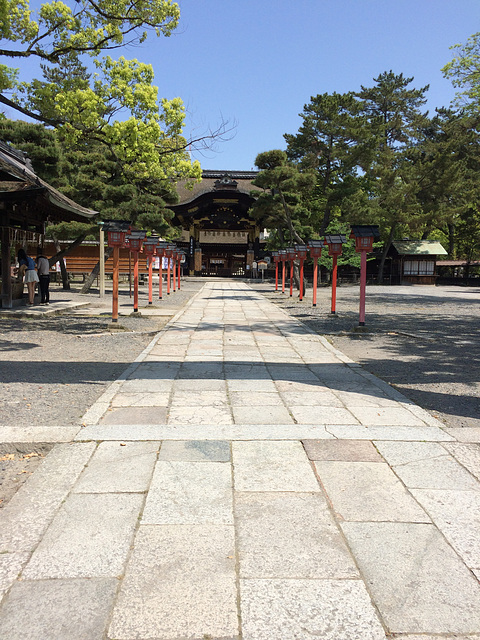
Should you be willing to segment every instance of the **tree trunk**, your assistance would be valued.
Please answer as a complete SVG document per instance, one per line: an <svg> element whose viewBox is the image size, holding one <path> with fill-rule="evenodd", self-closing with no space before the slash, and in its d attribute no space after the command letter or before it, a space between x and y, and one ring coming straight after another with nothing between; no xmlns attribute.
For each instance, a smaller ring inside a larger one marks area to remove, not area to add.
<svg viewBox="0 0 480 640"><path fill-rule="evenodd" d="M84 233L79 236L69 245L65 249L61 250L57 239L53 237L57 253L49 259L49 267L53 266L57 261L59 261L68 254L85 240L87 233Z"/></svg>
<svg viewBox="0 0 480 640"><path fill-rule="evenodd" d="M447 224L448 232L448 252L450 259L455 259L455 227L453 223L449 223Z"/></svg>
<svg viewBox="0 0 480 640"><path fill-rule="evenodd" d="M93 283L98 276L100 271L100 259L95 266L92 271L86 278L82 288L80 291L81 294L85 294L88 293ZM105 251L105 263L109 259L113 252L113 247L108 247Z"/></svg>
<svg viewBox="0 0 480 640"><path fill-rule="evenodd" d="M52 234L52 237L57 253L55 256L57 258L55 262L59 261L62 280L62 286L63 290L70 290L70 284L68 279L68 275L64 261L63 256L65 254L61 249L58 239L55 234ZM58 259L59 255L61 257Z"/></svg>
<svg viewBox="0 0 480 640"><path fill-rule="evenodd" d="M391 227L388 239L384 246L382 254L381 261L379 267L378 276L377 280L378 284L383 284L384 267L387 255L388 252L392 243L396 226L396 222L394 222Z"/></svg>

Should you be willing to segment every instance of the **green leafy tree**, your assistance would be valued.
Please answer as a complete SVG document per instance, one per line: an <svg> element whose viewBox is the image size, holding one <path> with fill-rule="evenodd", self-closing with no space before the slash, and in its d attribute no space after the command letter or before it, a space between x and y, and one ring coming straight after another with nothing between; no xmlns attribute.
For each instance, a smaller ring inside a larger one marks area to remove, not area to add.
<svg viewBox="0 0 480 640"><path fill-rule="evenodd" d="M314 171L316 175L316 184L311 193L310 205L311 211L316 211L319 219L319 235L324 234L331 221L335 211L340 211L345 200L352 197L360 187L359 168L365 162L364 127L365 120L360 112L361 104L352 93L340 94L323 93L311 98L310 103L305 105L300 117L304 121L296 135L284 134L287 145L287 156L303 170Z"/></svg>
<svg viewBox="0 0 480 640"><path fill-rule="evenodd" d="M471 113L478 113L480 101L480 32L472 35L465 44L457 44L450 48L454 51L453 59L442 68L443 75L452 81L453 86L459 90L454 101L454 105L462 110Z"/></svg>
<svg viewBox="0 0 480 640"><path fill-rule="evenodd" d="M85 0L69 5L61 1L45 2L36 13L30 10L27 0L3 0L0 4L0 15L3 19L1 35L6 46L0 52L7 61L28 63L30 58L41 60L42 77L29 82L21 82L21 71L3 65L0 69L0 101L26 115L56 128L65 147L100 141L118 164L126 180L175 181L181 179L199 180L201 175L200 164L191 162L187 149L189 144L183 135L185 111L181 98L159 99L157 87L153 83L153 68L137 60L115 59L103 53L126 46L143 42L149 31L168 36L177 25L179 16L178 5L170 0L101 0L95 3ZM87 68L85 59L91 58L96 71L93 75ZM15 89L12 99L6 97L5 91Z"/></svg>
<svg viewBox="0 0 480 640"><path fill-rule="evenodd" d="M298 168L288 161L286 153L281 150L273 150L258 154L254 163L260 170L252 184L263 190L252 193L257 198L251 209L252 216L264 227L276 230L276 235L281 245L299 243L304 243L304 238L309 237L313 232L310 210L305 205L305 201L315 182L315 176L313 172L301 172Z"/></svg>
<svg viewBox="0 0 480 640"><path fill-rule="evenodd" d="M370 144L370 161L365 167L365 173L371 190L370 205L371 222L375 221L380 225L384 241L384 248L379 269L378 280L382 283L385 260L391 243L399 233L411 226L418 226L422 211L417 195L419 189L417 172L408 151L419 144L426 115L420 111L426 100L425 94L429 86L418 89L408 88L414 78L405 78L402 74L396 75L391 71L382 73L374 79L375 85L371 87L363 87L355 95L362 103L362 111L368 123Z"/></svg>

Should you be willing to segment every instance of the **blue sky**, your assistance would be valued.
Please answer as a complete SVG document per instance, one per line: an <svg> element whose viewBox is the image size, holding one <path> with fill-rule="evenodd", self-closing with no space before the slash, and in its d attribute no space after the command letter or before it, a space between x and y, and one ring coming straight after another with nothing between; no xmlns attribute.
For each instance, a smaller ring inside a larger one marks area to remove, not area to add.
<svg viewBox="0 0 480 640"><path fill-rule="evenodd" d="M178 31L169 38L151 36L142 46L129 48L117 53L152 64L161 96L168 98L180 96L188 109L186 136L196 137L217 127L223 119L235 127L230 140L216 144L215 149L202 154L192 152L204 169L253 170L256 155L262 151L285 147L283 133L297 133L301 120L299 114L311 96L326 92L357 91L361 85L372 86L374 77L389 69L415 79L412 85L418 88L429 84L428 109L448 105L455 94L451 82L443 77L440 69L452 58L451 45L465 42L469 36L480 30L480 0L180 0L181 19ZM30 63L30 73L35 75L34 64ZM32 6L38 5L40 0L32 0Z"/></svg>
<svg viewBox="0 0 480 640"><path fill-rule="evenodd" d="M480 29L480 2L476 0L242 0L184 0L179 2L182 13L180 26L176 34L166 39L151 39L142 48L134 50L135 56L154 65L156 83L164 97L182 96L188 110L188 133L195 135L215 126L223 119L236 123L235 135L231 140L217 145L217 151L197 156L204 169L252 169L257 152L284 147L283 133L296 133L301 122L298 115L313 95L325 92L357 90L362 85L371 87L373 77L389 69L415 79L411 86L420 87L430 84L428 109L448 105L454 94L451 82L443 78L440 68L453 57L449 47L466 39Z"/></svg>

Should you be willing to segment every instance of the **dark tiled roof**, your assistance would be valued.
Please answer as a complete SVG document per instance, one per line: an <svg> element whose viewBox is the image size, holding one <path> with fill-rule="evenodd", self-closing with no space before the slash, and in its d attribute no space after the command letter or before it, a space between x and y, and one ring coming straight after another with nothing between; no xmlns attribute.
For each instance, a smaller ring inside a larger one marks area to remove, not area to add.
<svg viewBox="0 0 480 640"><path fill-rule="evenodd" d="M352 225L351 230L355 237L380 237L379 227L376 225Z"/></svg>
<svg viewBox="0 0 480 640"><path fill-rule="evenodd" d="M97 215L96 211L84 207L71 200L62 194L35 174L28 159L20 152L11 148L4 143L0 142L0 199L2 191L10 193L21 192L37 191L44 194L45 198L50 202L52 206L65 212L83 218L91 218ZM2 179L2 175L9 179Z"/></svg>
<svg viewBox="0 0 480 640"><path fill-rule="evenodd" d="M211 192L222 191L221 184L217 189L215 184L226 177L230 181L237 183L235 188L226 184L224 189L232 194L236 192L249 195L252 190L259 189L251 183L258 173L255 171L224 171L220 170L216 171L210 170L202 171L202 182L194 184L192 188L188 188L185 182L179 182L177 186L177 190L179 197L179 204L182 205L192 201L200 196ZM169 207L174 209L176 205Z"/></svg>
<svg viewBox="0 0 480 640"><path fill-rule="evenodd" d="M329 235L325 235L325 241L329 244L342 244L347 242L346 236L341 234L327 234Z"/></svg>

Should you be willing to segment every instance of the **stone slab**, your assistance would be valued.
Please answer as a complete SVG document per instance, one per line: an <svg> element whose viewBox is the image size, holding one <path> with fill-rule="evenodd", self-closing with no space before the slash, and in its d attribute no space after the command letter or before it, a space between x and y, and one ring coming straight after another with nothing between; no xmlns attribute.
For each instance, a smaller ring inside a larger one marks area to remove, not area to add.
<svg viewBox="0 0 480 640"><path fill-rule="evenodd" d="M244 578L307 578L312 579L335 578L343 579L360 577L356 567L340 533L329 511L324 496L319 493L249 493L237 492L235 503L240 574Z"/></svg>
<svg viewBox="0 0 480 640"><path fill-rule="evenodd" d="M323 460L353 462L355 461L368 462L384 462L382 457L371 442L359 440L303 440L303 445L310 460Z"/></svg>
<svg viewBox="0 0 480 640"><path fill-rule="evenodd" d="M384 442L378 441L374 444L383 456L391 466L405 465L414 462L422 462L429 459L436 459L440 457L449 456L443 444L432 442L413 442L409 443L399 442Z"/></svg>
<svg viewBox="0 0 480 640"><path fill-rule="evenodd" d="M232 392L230 395L230 400L234 408L235 407L242 407L247 408L256 407L279 406L284 408L285 406L279 394L266 392ZM262 412L262 409L256 409L257 412Z"/></svg>
<svg viewBox="0 0 480 640"><path fill-rule="evenodd" d="M152 475L160 443L161 442L104 442L99 445L92 458L74 488L74 492L79 493L141 492L147 491Z"/></svg>
<svg viewBox="0 0 480 640"><path fill-rule="evenodd" d="M180 408L186 406L191 406L202 407L202 409L198 409L197 413L203 413L203 407L222 407L228 404L227 392L213 391L198 391L194 388L189 391L175 391L172 396L171 405L173 407Z"/></svg>
<svg viewBox="0 0 480 640"><path fill-rule="evenodd" d="M412 494L424 508L437 526L464 561L471 568L480 569L480 491L460 491L424 489L412 489Z"/></svg>
<svg viewBox="0 0 480 640"><path fill-rule="evenodd" d="M426 513L422 510L395 475L386 463L370 462L315 461L315 467L336 513L342 520L351 521L376 521L431 522Z"/></svg>
<svg viewBox="0 0 480 640"><path fill-rule="evenodd" d="M143 513L142 524L182 525L203 524L221 525L233 523L232 503L232 486L231 469L229 464L214 462L195 462L169 461L161 460L157 463Z"/></svg>
<svg viewBox="0 0 480 640"><path fill-rule="evenodd" d="M344 408L344 405L340 399L333 393L322 388L322 392L309 391L300 392L292 391L286 391L281 394L284 401L288 406L298 407L302 406L307 407L333 407Z"/></svg>
<svg viewBox="0 0 480 640"><path fill-rule="evenodd" d="M106 631L118 581L113 578L105 579L73 580L23 581L15 584L0 608L0 637L9 640L82 640L103 638Z"/></svg>
<svg viewBox="0 0 480 640"><path fill-rule="evenodd" d="M309 381L287 380L280 379L275 381L275 388L282 393L286 392L307 393L320 393L324 392L331 393L331 391L327 386L317 379L314 381Z"/></svg>
<svg viewBox="0 0 480 640"><path fill-rule="evenodd" d="M234 467L234 486L237 491L296 491L303 492L307 491L318 492L320 489L307 457L300 442L260 441L241 442L235 441L232 445L232 452Z"/></svg>
<svg viewBox="0 0 480 640"><path fill-rule="evenodd" d="M456 440L460 442L471 443L480 443L480 427L476 427L454 428L445 427L445 431L450 435Z"/></svg>
<svg viewBox="0 0 480 640"><path fill-rule="evenodd" d="M354 390L350 391L336 391L335 394L346 406L351 407L394 407L398 406L398 402L390 398L374 387L371 388L371 389L362 393Z"/></svg>
<svg viewBox="0 0 480 640"><path fill-rule="evenodd" d="M155 393L169 393L174 385L174 380L136 379L129 379L124 382L118 392L125 393L144 393L148 392Z"/></svg>
<svg viewBox="0 0 480 640"><path fill-rule="evenodd" d="M46 426L38 427L33 426L29 427L5 426L0 426L0 442L5 443L21 443L25 442L40 443L55 443L70 442L74 439L80 428L76 426L69 427L55 426L50 427Z"/></svg>
<svg viewBox="0 0 480 640"><path fill-rule="evenodd" d="M131 440L196 440L200 439L205 440L271 440L332 439L336 436L331 434L332 426L327 433L325 425L297 425L293 424L283 425L227 425L223 424L213 425L201 425L197 424L191 425L172 424L136 425L91 425L81 429L75 439L81 442L93 440L103 441L108 440L126 441Z"/></svg>
<svg viewBox="0 0 480 640"><path fill-rule="evenodd" d="M202 379L195 380L194 386L191 381L187 379L178 379L174 381L173 386L174 393L183 391L192 393L192 388L194 388L195 392L213 391L226 392L227 389L225 380L210 378Z"/></svg>
<svg viewBox="0 0 480 640"><path fill-rule="evenodd" d="M170 392L157 393L153 392L147 393L138 392L136 393L118 393L112 398L111 405L113 407L166 407L168 404L170 396Z"/></svg>
<svg viewBox="0 0 480 640"><path fill-rule="evenodd" d="M385 640L386 636L373 608L363 582L356 580L240 580L242 624L242 640L307 640L311 638L320 638L324 640Z"/></svg>
<svg viewBox="0 0 480 640"><path fill-rule="evenodd" d="M239 634L235 572L234 532L232 526L197 525L193 526L141 526L114 611L109 636L121 640L145 640L154 638L158 640L172 640L176 638L237 638Z"/></svg>
<svg viewBox="0 0 480 640"><path fill-rule="evenodd" d="M270 379L255 380L251 379L247 380L243 379L230 379L227 381L230 392L261 392L276 393L277 389L274 382Z"/></svg>
<svg viewBox="0 0 480 640"><path fill-rule="evenodd" d="M381 453L407 487L412 488L480 490L480 483L438 444L430 443L385 443L377 442L377 447ZM440 453L435 455L435 450L439 448Z"/></svg>
<svg viewBox="0 0 480 640"><path fill-rule="evenodd" d="M5 593L16 579L23 567L29 559L30 554L26 552L20 553L16 553L4 553L0 554L0 601L1 601Z"/></svg>
<svg viewBox="0 0 480 640"><path fill-rule="evenodd" d="M123 573L125 563L144 498L142 494L72 494L65 502L36 549L22 575L24 579L72 578L83 577L114 577Z"/></svg>
<svg viewBox="0 0 480 640"><path fill-rule="evenodd" d="M393 633L446 634L450 633L467 634L480 633L480 585L471 573L433 525L405 523L356 523L351 522L341 524L362 575L369 586L370 593L389 631Z"/></svg>
<svg viewBox="0 0 480 640"><path fill-rule="evenodd" d="M92 443L76 443L72 444L58 444L50 451L35 472L16 493L0 512L0 553L30 551L35 547L68 493L80 475L95 449L96 445Z"/></svg>
<svg viewBox="0 0 480 640"><path fill-rule="evenodd" d="M159 460L178 461L198 461L221 462L230 462L231 457L230 452L230 443L226 441L213 441L198 440L194 441L167 441L163 443L158 458Z"/></svg>
<svg viewBox="0 0 480 640"><path fill-rule="evenodd" d="M388 441L427 441L436 442L451 441L454 439L443 430L435 427L391 426L372 426L366 427L362 425L328 425L328 431L335 437L341 439L365 439L375 441L383 440Z"/></svg>
<svg viewBox="0 0 480 640"><path fill-rule="evenodd" d="M131 424L135 425L150 424L166 422L167 410L166 406L153 406L141 407L135 406L133 407L122 407L110 408L99 421L102 424L110 425L123 424Z"/></svg>
<svg viewBox="0 0 480 640"><path fill-rule="evenodd" d="M456 458L457 461L461 464L480 481L480 444L464 443L445 443L444 446L447 451Z"/></svg>
<svg viewBox="0 0 480 640"><path fill-rule="evenodd" d="M367 426L373 426L378 425L385 426L389 425L396 426L424 426L425 422L403 407L398 405L393 407L357 407L350 406L350 410L359 422Z"/></svg>
<svg viewBox="0 0 480 640"><path fill-rule="evenodd" d="M168 415L168 423L180 425L198 425L221 424L233 424L233 419L229 405L207 406L200 407L191 403L190 405L174 405L170 407ZM193 397L190 402L193 402Z"/></svg>
<svg viewBox="0 0 480 640"><path fill-rule="evenodd" d="M332 425L337 424L356 424L357 421L350 411L344 408L328 406L289 406L290 410L296 422L300 424L317 424L319 423ZM319 394L320 397L325 394Z"/></svg>
<svg viewBox="0 0 480 640"><path fill-rule="evenodd" d="M266 405L260 408L257 407L253 408L249 406L233 406L232 409L235 423L240 424L263 424L268 423L272 425L294 423L289 411L281 402L281 406Z"/></svg>

